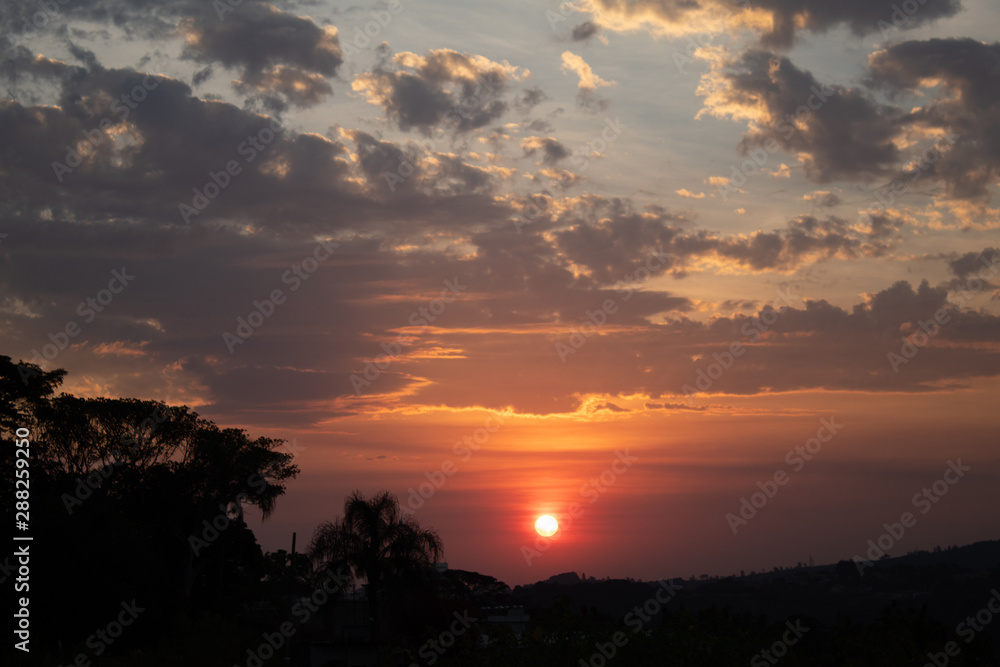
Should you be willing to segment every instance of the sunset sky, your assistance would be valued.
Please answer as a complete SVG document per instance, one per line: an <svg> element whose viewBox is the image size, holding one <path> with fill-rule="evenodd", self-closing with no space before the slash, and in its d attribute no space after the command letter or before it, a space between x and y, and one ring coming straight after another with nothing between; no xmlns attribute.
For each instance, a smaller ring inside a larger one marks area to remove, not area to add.
<svg viewBox="0 0 1000 667"><path fill-rule="evenodd" d="M2 6L0 124L0 354L69 371L64 390L80 395L137 397L187 405L219 424L286 439L302 471L267 522L250 521L264 550L306 546L317 524L338 517L348 492L389 490L442 537L448 564L523 585L562 572L645 579L747 571L860 556L906 511L916 516L890 554L996 538L1000 498L1000 257L1000 210L993 199L1000 177L1000 7L990 0L758 0L660 0L303 2L35 0ZM562 528L548 543L536 544L535 519L544 513L564 517Z"/></svg>

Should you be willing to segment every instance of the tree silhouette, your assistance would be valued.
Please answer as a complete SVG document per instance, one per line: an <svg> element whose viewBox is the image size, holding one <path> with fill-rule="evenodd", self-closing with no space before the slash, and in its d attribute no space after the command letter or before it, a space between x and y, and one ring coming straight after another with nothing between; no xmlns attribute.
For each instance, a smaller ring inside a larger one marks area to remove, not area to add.
<svg viewBox="0 0 1000 667"><path fill-rule="evenodd" d="M37 424L35 414L40 406L45 404L66 375L66 371L61 369L49 372L44 371L35 364L25 363L14 364L8 356L0 355L0 430L13 431L20 427L34 428Z"/></svg>
<svg viewBox="0 0 1000 667"><path fill-rule="evenodd" d="M381 588L388 577L431 566L443 553L441 539L435 531L422 528L413 518L402 513L397 499L388 491L383 491L368 499L356 490L345 501L343 517L335 521L322 523L315 532L309 551L310 555L321 568L349 570L356 579L365 578L372 623L372 636L377 642L382 636L382 622L379 604Z"/></svg>
<svg viewBox="0 0 1000 667"><path fill-rule="evenodd" d="M255 506L266 519L285 490L285 482L299 473L291 454L279 450L282 440L250 437L241 429L221 428L183 406L175 408L156 401L121 398L81 398L66 394L53 396L66 371L44 371L34 364L16 363L0 355L0 483L13 489L15 431L22 427L30 430L31 532L36 544L47 545L33 554L32 565L48 574L32 584L33 604L39 619L32 624L41 645L62 646L70 653L93 629L94 618L111 614L125 600L136 599L145 612L143 623L115 646L145 641L183 616L200 617L210 610L221 618L256 595L266 564L253 534L242 518L244 507ZM9 525L13 524L13 502L0 506L0 517Z"/></svg>

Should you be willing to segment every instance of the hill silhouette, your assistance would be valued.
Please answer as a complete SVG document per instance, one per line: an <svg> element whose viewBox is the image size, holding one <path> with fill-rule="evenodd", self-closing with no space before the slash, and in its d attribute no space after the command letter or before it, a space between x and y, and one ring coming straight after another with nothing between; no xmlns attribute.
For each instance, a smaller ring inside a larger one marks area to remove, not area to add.
<svg viewBox="0 0 1000 667"><path fill-rule="evenodd" d="M644 632L618 651L623 664L736 664L768 665L777 654L763 654L786 636L794 638L789 627L809 628L798 643L780 648L788 653L782 664L809 665L999 665L1000 657L1000 539L879 560L862 571L850 560L817 566L775 567L772 571L741 576L671 579L668 584L679 589L642 628ZM621 630L629 640L629 626L664 582L585 578L571 572L512 589L511 598L525 607L538 628L604 628L606 638ZM656 663L652 657L660 647L676 658L677 662ZM604 656L602 639L595 639L589 654ZM587 642L578 642L572 650L587 654ZM945 654L946 646L958 652L954 655Z"/></svg>
<svg viewBox="0 0 1000 667"><path fill-rule="evenodd" d="M724 608L735 614L750 613L763 615L770 620L782 619L794 614L806 614L830 623L841 616L865 623L878 617L886 606L894 604L901 607L926 606L928 616L947 623L960 620L996 583L995 579L1000 563L1000 539L932 551L915 551L903 556L883 558L860 573L853 562L846 560L833 564L776 568L768 572L701 579L670 578L683 587L675 598L677 605L692 610ZM522 604L539 609L549 606L561 598L569 598L574 603L610 616L621 616L648 597L650 589L658 582L645 582L628 579L586 579L573 572L555 575L545 580L513 588L512 597Z"/></svg>

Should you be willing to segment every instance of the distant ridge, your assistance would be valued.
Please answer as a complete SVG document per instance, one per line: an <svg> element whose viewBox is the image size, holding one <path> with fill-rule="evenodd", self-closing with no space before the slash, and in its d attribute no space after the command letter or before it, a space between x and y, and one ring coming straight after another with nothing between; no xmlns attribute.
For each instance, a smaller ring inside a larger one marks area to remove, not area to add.
<svg viewBox="0 0 1000 667"><path fill-rule="evenodd" d="M776 567L769 572L698 578L669 578L683 587L668 609L704 610L714 608L734 614L761 614L770 619L783 619L796 614L803 614L830 624L839 616L867 622L879 617L887 607L926 609L929 615L948 625L980 608L995 587L1000 586L1000 540L989 540L967 545L921 551L874 561L861 572L853 560L845 559L831 565ZM619 619L649 598L658 582L646 582L629 579L598 579L582 577L574 572L565 572L532 584L514 587L512 594L518 603L537 609L565 603Z"/></svg>

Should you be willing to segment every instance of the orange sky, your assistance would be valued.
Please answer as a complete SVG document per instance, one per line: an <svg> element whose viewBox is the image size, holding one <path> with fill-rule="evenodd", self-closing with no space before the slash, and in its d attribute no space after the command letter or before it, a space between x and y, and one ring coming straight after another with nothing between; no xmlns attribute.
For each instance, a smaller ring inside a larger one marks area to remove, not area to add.
<svg viewBox="0 0 1000 667"><path fill-rule="evenodd" d="M474 452L455 445L474 436L493 412L437 410L418 415L393 414L377 419L337 420L337 445L325 445L323 432L301 433L294 443L304 475L293 485L275 519L256 530L266 544L288 548L290 529L299 531L299 544L317 522L337 512L347 489L388 488L415 509L415 517L442 533L450 566L487 572L512 584L525 583L569 570L601 576L652 578L759 570L802 561L830 562L853 556L905 510L914 511L912 496L941 477L948 460L959 460L973 470L900 541L901 552L992 538L991 508L999 498L995 482L1000 471L1000 457L989 437L997 422L991 412L995 381L961 393L882 396L876 405L867 394L852 392L795 393L753 398L720 397L726 406L704 412L664 411L548 417L500 415L503 422ZM787 471L790 480L734 535L725 517L779 470ZM823 417L844 427L808 461L785 457L815 435ZM577 515L544 549L532 527L542 513L567 515L575 502ZM620 450L636 459L622 474L609 474ZM424 505L410 494L426 482Z"/></svg>

